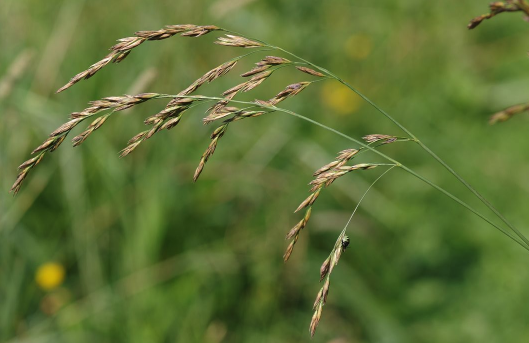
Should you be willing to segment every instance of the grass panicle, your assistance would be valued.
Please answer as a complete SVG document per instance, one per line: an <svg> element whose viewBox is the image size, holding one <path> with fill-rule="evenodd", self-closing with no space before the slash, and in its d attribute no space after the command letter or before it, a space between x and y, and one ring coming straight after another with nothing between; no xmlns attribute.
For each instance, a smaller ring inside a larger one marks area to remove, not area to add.
<svg viewBox="0 0 529 343"><path fill-rule="evenodd" d="M23 182L29 173L42 159L46 153L50 153L57 149L63 142L68 134L79 124L85 120L103 111L110 110L117 112L127 109L144 102L159 97L158 93L143 93L133 96L128 95L120 96L108 97L98 100L89 102L90 106L79 112L74 112L70 114L70 120L63 124L51 133L47 139L40 145L32 151L32 154L37 154L37 156L28 160L19 166L19 173L15 182L12 186L10 191L15 195L19 192ZM110 114L106 114L93 121L84 132L73 138L72 142L74 146L78 146L84 142L92 133L103 125Z"/></svg>
<svg viewBox="0 0 529 343"><path fill-rule="evenodd" d="M467 182L403 125L348 83L331 72L300 57L282 48L212 25L203 26L188 24L184 25L170 25L155 31L138 31L133 36L120 39L105 58L95 63L86 70L74 76L59 92L69 88L81 80L90 78L111 62L119 63L134 49L149 40L163 40L178 34L185 37L199 37L215 31L226 33L214 42L219 45L231 47L261 48L229 60L210 70L178 94L146 93L109 97L91 102L83 111L71 113L69 120L51 133L49 137L33 151L34 156L19 166L19 172L11 190L14 194L18 193L28 173L40 163L45 154L52 152L60 146L70 132L82 122L108 110L93 120L83 132L73 138L73 146L81 145L95 130L99 130L112 114L153 99L170 99L163 109L143 121L148 128L132 137L120 153L122 157L131 153L143 142L162 130L170 130L180 123L183 114L202 104L210 104L202 121L206 124L216 121L222 121L211 135L209 144L202 156L193 177L196 182L209 159L214 153L221 138L225 135L230 124L243 119L258 117L268 113L281 112L307 121L356 144L353 148L341 151L335 159L314 172L309 195L297 208L295 212L305 210L303 217L285 236L290 241L283 257L286 262L291 255L302 231L307 225L312 213L312 209L322 190L346 174L359 170L368 170L380 167L390 167L373 182L356 206L350 219L338 237L329 256L320 267L320 282L325 280L314 302L314 313L310 325L310 334L314 335L321 318L323 307L327 301L330 285L330 276L349 243L346 228L366 194L380 178L394 168L399 168L431 186L470 211L503 233L529 252L529 240ZM324 80L336 81L356 93L405 133L404 137L392 135L374 134L364 136L362 141L298 113L276 106L284 101L297 95L312 83ZM495 214L504 224L497 224L451 193L432 182L398 161L382 152L380 148L393 142L414 142L440 164ZM302 72L319 79L291 84L268 100L242 101L234 98L241 92L247 92L259 86L275 72L284 67L293 67ZM253 68L241 75L246 80L224 91L220 97L193 94L203 85L224 76L235 67L239 60L257 52L272 50L287 55L289 59L279 56L267 56L258 61ZM529 14L527 3L522 0L491 3L491 13L474 19L470 26L475 27L484 20L506 11L522 11ZM388 163L358 163L348 166L348 162L369 151ZM502 121L528 109L527 105L519 105L495 115L494 121Z"/></svg>

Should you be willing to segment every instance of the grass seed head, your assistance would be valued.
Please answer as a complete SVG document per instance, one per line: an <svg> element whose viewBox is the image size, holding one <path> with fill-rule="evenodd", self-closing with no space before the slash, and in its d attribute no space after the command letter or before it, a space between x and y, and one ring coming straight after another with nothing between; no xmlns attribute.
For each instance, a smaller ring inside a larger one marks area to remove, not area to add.
<svg viewBox="0 0 529 343"><path fill-rule="evenodd" d="M271 65L261 65L263 66L258 66L251 69L251 70L240 75L242 77L247 77L252 76L259 73L264 71L271 67L269 66Z"/></svg>
<svg viewBox="0 0 529 343"><path fill-rule="evenodd" d="M294 246L297 240L297 237L299 236L295 236L294 240L290 242L290 243L287 248L283 256L283 258L284 262L288 261L293 251Z"/></svg>
<svg viewBox="0 0 529 343"><path fill-rule="evenodd" d="M205 165L208 160L214 153L218 144L218 140L224 135L227 129L228 125L229 124L225 123L214 130L211 136L211 141L208 147L202 156L198 166L195 171L193 178L194 182L196 182L202 172Z"/></svg>
<svg viewBox="0 0 529 343"><path fill-rule="evenodd" d="M237 47L250 48L261 47L265 45L261 43L247 38L228 34L224 37L219 37L217 41L215 41L215 44L220 44L218 45Z"/></svg>
<svg viewBox="0 0 529 343"><path fill-rule="evenodd" d="M273 56L266 56L265 58L255 64L258 66L272 66L276 65L287 64L291 63L291 61L285 58Z"/></svg>
<svg viewBox="0 0 529 343"><path fill-rule="evenodd" d="M518 113L521 113L529 110L529 104L522 104L518 105L512 106L502 111L495 113L489 120L489 124L495 124L499 122L503 122L508 120Z"/></svg>
<svg viewBox="0 0 529 343"><path fill-rule="evenodd" d="M373 143L377 142L382 141L383 144L388 144L396 141L397 137L387 135L379 134L373 134L362 137L367 143Z"/></svg>
<svg viewBox="0 0 529 343"><path fill-rule="evenodd" d="M111 52L101 60L91 65L88 69L77 74L66 84L57 91L57 94L69 88L81 80L90 78L100 70L111 62L118 63L125 59L132 50L148 40L159 40L168 38L178 33L182 33L182 36L194 37L198 37L217 30L222 30L218 27L212 25L200 26L189 24L184 25L171 25L159 30L153 31L139 31L135 33L135 36L122 38L117 41L119 42L110 48Z"/></svg>
<svg viewBox="0 0 529 343"><path fill-rule="evenodd" d="M296 70L297 69L300 71L310 75L320 77L324 77L325 75L319 72L307 67L301 66L296 66Z"/></svg>
<svg viewBox="0 0 529 343"><path fill-rule="evenodd" d="M321 301L320 301L312 317L309 329L312 338L314 336L315 332L321 318L322 310L323 305L322 305Z"/></svg>
<svg viewBox="0 0 529 343"><path fill-rule="evenodd" d="M300 82L298 83L292 84L288 86L282 91L279 93L273 98L269 100L269 102L275 105L281 102L290 97L292 97L298 94L310 84L310 82Z"/></svg>

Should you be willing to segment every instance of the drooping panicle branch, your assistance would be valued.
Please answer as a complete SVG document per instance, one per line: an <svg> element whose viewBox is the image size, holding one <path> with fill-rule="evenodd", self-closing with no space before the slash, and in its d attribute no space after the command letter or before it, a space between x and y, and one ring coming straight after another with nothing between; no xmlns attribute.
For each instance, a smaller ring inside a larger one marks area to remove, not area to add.
<svg viewBox="0 0 529 343"><path fill-rule="evenodd" d="M256 67L253 68L249 71L242 74L240 75L243 77L248 77L264 71L274 66L282 65L291 64L291 61L287 59L280 57L270 56L268 56L256 63Z"/></svg>
<svg viewBox="0 0 529 343"><path fill-rule="evenodd" d="M338 237L329 255L320 267L320 282L325 279L325 282L319 291L313 306L313 310L315 311L310 324L309 330L312 336L313 336L321 317L324 304L325 305L329 291L330 285L330 277L342 254L350 244L350 239L346 234L346 230L362 202L373 186L383 177L396 167L395 164L385 171L376 179L370 185L361 197L354 209L348 221Z"/></svg>
<svg viewBox="0 0 529 343"><path fill-rule="evenodd" d="M211 141L208 147L202 156L199 164L194 174L193 180L196 182L209 158L212 156L216 149L219 140L225 133L228 127L228 123L225 123L217 128L211 135Z"/></svg>
<svg viewBox="0 0 529 343"><path fill-rule="evenodd" d="M264 46L264 44L244 37L233 35L228 34L224 37L219 37L215 44L234 47L253 48L260 47Z"/></svg>
<svg viewBox="0 0 529 343"><path fill-rule="evenodd" d="M315 171L313 175L315 178L308 184L312 186L310 190L311 194L304 200L301 203L295 211L295 213L305 208L307 208L305 217L293 227L286 235L286 239L292 239L284 255L284 260L287 261L290 256L302 230L306 227L313 205L318 198L323 188L330 186L335 180L353 171L360 170L367 170L376 168L379 164L366 163L362 163L350 166L344 165L351 160L359 153L366 148L362 147L358 149L347 149L340 152L335 160L327 164ZM398 137L378 134L364 136L364 140L369 143L374 143L378 142L382 144L388 144L397 141Z"/></svg>
<svg viewBox="0 0 529 343"><path fill-rule="evenodd" d="M325 279L324 284L318 292L313 307L314 313L309 328L310 336L314 336L317 327L321 318L323 307L326 303L330 287L330 277L334 268L338 263L342 254L348 246L350 241L349 237L343 232L339 236L328 258L325 260L320 268L320 282Z"/></svg>
<svg viewBox="0 0 529 343"><path fill-rule="evenodd" d="M529 111L529 103L525 103L527 104L521 104L512 106L506 109L496 113L490 117L489 122L491 124L495 124L497 123L506 121L512 118L514 115L528 111Z"/></svg>
<svg viewBox="0 0 529 343"><path fill-rule="evenodd" d="M325 75L319 72L307 67L301 66L296 66L296 69L307 74L318 77L324 77Z"/></svg>
<svg viewBox="0 0 529 343"><path fill-rule="evenodd" d="M199 37L213 31L221 30L221 28L212 25L202 26L187 24L183 25L169 25L162 29L154 31L138 31L133 36L119 39L117 44L110 48L111 52L101 60L91 65L88 69L77 74L66 84L57 91L57 93L64 91L83 79L87 79L91 77L104 67L110 63L119 63L127 57L133 49L137 47L146 41L151 40L162 40L173 36L180 33L184 37Z"/></svg>
<svg viewBox="0 0 529 343"><path fill-rule="evenodd" d="M46 153L52 152L60 146L72 129L85 120L103 111L110 110L114 112L121 111L149 100L157 98L161 94L153 93L142 93L134 96L129 95L109 97L94 101L89 102L90 106L79 112L74 112L70 114L70 120L53 131L43 143L33 150L32 154L37 154L37 156L26 161L19 168L19 173L15 182L11 188L11 192L17 195L24 180L28 174L42 159ZM72 139L74 147L80 145L89 135L102 126L110 114L108 114L98 118L90 124L87 130Z"/></svg>
<svg viewBox="0 0 529 343"><path fill-rule="evenodd" d="M501 13L508 12L524 12L526 16L529 16L529 3L524 0L509 0L507 1L496 1L489 4L490 12L486 14L481 15L472 19L468 25L468 29L474 29L486 19L490 19Z"/></svg>

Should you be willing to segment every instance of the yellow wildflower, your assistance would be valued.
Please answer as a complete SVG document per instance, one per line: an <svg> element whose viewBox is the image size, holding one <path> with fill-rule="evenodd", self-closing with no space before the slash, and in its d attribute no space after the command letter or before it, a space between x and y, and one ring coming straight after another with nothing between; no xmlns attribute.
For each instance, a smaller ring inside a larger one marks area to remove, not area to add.
<svg viewBox="0 0 529 343"><path fill-rule="evenodd" d="M46 263L40 266L37 271L35 276L35 280L41 289L46 290L51 290L61 285L64 280L65 274L65 269L61 264L50 262L51 263Z"/></svg>

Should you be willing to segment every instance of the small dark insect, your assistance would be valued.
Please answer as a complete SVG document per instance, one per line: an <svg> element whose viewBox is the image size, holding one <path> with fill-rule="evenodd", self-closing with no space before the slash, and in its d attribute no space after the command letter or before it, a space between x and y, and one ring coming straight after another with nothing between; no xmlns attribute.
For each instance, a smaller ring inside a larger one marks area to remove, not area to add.
<svg viewBox="0 0 529 343"><path fill-rule="evenodd" d="M346 249L348 246L350 242L350 240L348 236L347 235L343 235L345 236L343 237L341 243L343 250L347 250Z"/></svg>

